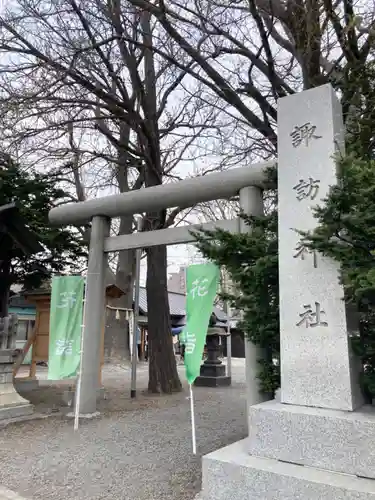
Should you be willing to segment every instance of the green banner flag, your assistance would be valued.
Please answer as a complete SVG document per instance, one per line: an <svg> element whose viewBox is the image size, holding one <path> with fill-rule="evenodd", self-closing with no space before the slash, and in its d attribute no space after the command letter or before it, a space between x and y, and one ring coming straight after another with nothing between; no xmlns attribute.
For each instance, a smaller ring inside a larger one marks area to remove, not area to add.
<svg viewBox="0 0 375 500"><path fill-rule="evenodd" d="M207 331L217 289L219 278L219 268L215 265L211 263L188 266L186 273L186 288L187 292L186 305L186 325L182 333L182 341L185 345L185 360L186 378L191 385L200 373L200 369Z"/></svg>
<svg viewBox="0 0 375 500"><path fill-rule="evenodd" d="M81 336L83 316L84 277L79 276L69 276L65 277L53 277L52 282L49 342L48 380L59 380L76 376L80 365Z"/></svg>

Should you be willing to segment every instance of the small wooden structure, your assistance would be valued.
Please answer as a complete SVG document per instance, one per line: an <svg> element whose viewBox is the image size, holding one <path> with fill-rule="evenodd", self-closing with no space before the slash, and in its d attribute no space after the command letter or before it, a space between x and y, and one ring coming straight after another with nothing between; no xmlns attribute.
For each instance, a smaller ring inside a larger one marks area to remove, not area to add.
<svg viewBox="0 0 375 500"><path fill-rule="evenodd" d="M27 350L32 346L32 360L30 365L29 378L34 379L36 375L36 369L37 363L43 362L48 363L49 345L49 327L51 299L51 290L47 288L25 292L25 299L30 303L36 305L36 311L35 328L31 337L26 344ZM107 281L106 288L106 306L110 300L119 298L125 294L116 284ZM101 352L101 367L104 362L104 340L106 312L104 309L103 314L102 341ZM101 369L100 371L100 386L101 384ZM25 348L23 353L26 355Z"/></svg>

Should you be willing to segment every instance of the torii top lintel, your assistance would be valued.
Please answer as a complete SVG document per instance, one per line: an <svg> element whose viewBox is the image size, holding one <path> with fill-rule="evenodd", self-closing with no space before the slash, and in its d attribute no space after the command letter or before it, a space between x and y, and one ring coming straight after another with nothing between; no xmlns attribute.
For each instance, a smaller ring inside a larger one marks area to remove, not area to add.
<svg viewBox="0 0 375 500"><path fill-rule="evenodd" d="M52 224L78 224L87 222L96 216L102 216L110 218L141 213L148 211L156 211L176 206L187 208L201 202L205 202L235 196L243 187L254 186L265 188L267 180L266 170L276 163L271 161L257 164L251 166L232 169L225 171L182 180L178 182L166 184L90 200L84 202L62 205L51 210L48 218Z"/></svg>

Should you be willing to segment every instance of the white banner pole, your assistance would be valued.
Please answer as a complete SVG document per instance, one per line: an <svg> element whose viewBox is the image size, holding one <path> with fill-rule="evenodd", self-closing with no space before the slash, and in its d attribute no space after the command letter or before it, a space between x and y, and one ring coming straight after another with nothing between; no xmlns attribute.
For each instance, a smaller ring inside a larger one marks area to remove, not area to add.
<svg viewBox="0 0 375 500"><path fill-rule="evenodd" d="M195 456L197 452L196 447L196 438L195 419L194 406L193 393L192 386L193 385L189 384L190 392L190 403L191 417L192 437L192 441L193 453Z"/></svg>
<svg viewBox="0 0 375 500"><path fill-rule="evenodd" d="M227 317L227 323L226 327L227 333L226 338L227 360L227 374L230 378L232 375L232 352L231 329L231 310L229 301L225 299L224 304L224 311ZM224 293L227 294L229 293L228 272L224 267L224 281L223 285Z"/></svg>
<svg viewBox="0 0 375 500"><path fill-rule="evenodd" d="M134 309L132 321L133 325L132 352L131 350L131 398L136 398L136 379L137 371L138 349L137 338L139 315L139 305L140 283L140 267L141 263L142 249L140 248L136 250L135 261L135 272L134 295ZM142 231L143 223L142 217L137 218L137 231L140 232Z"/></svg>
<svg viewBox="0 0 375 500"><path fill-rule="evenodd" d="M81 326L81 342L80 361L80 365L79 374L76 387L75 396L75 406L74 427L74 431L77 431L79 426L79 420L80 398L81 389L82 371L82 362L83 346L86 318L86 290L87 280L85 280L84 290L83 307L83 322Z"/></svg>

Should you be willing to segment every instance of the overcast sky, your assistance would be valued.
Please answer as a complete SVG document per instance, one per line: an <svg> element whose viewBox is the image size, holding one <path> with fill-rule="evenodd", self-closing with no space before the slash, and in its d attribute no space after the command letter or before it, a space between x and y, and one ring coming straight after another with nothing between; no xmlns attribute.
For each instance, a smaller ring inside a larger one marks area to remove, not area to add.
<svg viewBox="0 0 375 500"><path fill-rule="evenodd" d="M218 157L215 154L215 148L209 147L210 144L207 144L206 156L192 160L183 159L173 171L173 174L182 178L193 176L204 171L211 170L218 161ZM184 245L172 246L168 247L168 274L179 271L180 267L199 262L202 260L199 256L194 245ZM102 197L119 191L114 187L97 188L98 178L98 172L103 173L102 166L98 159L88 167L89 172L82 171L83 178L83 182L87 190L88 197L97 196ZM44 170L50 166L54 161L53 156L49 157L47 153L45 159L47 163L44 165L38 157L38 164L37 168ZM81 147L86 146L88 150L98 145L95 142L91 143L90 132L79 146ZM144 284L146 276L146 259L143 259L141 265L141 280ZM0 14L5 5L12 6L12 0L0 0ZM191 223L196 223L200 221L192 215L191 215L186 219ZM177 98L173 95L169 102L173 105ZM95 191L91 192L90 185L96 185ZM213 142L209 141L212 147ZM179 133L184 133L182 129ZM25 160L27 165L27 157ZM184 81L185 84L189 83Z"/></svg>

